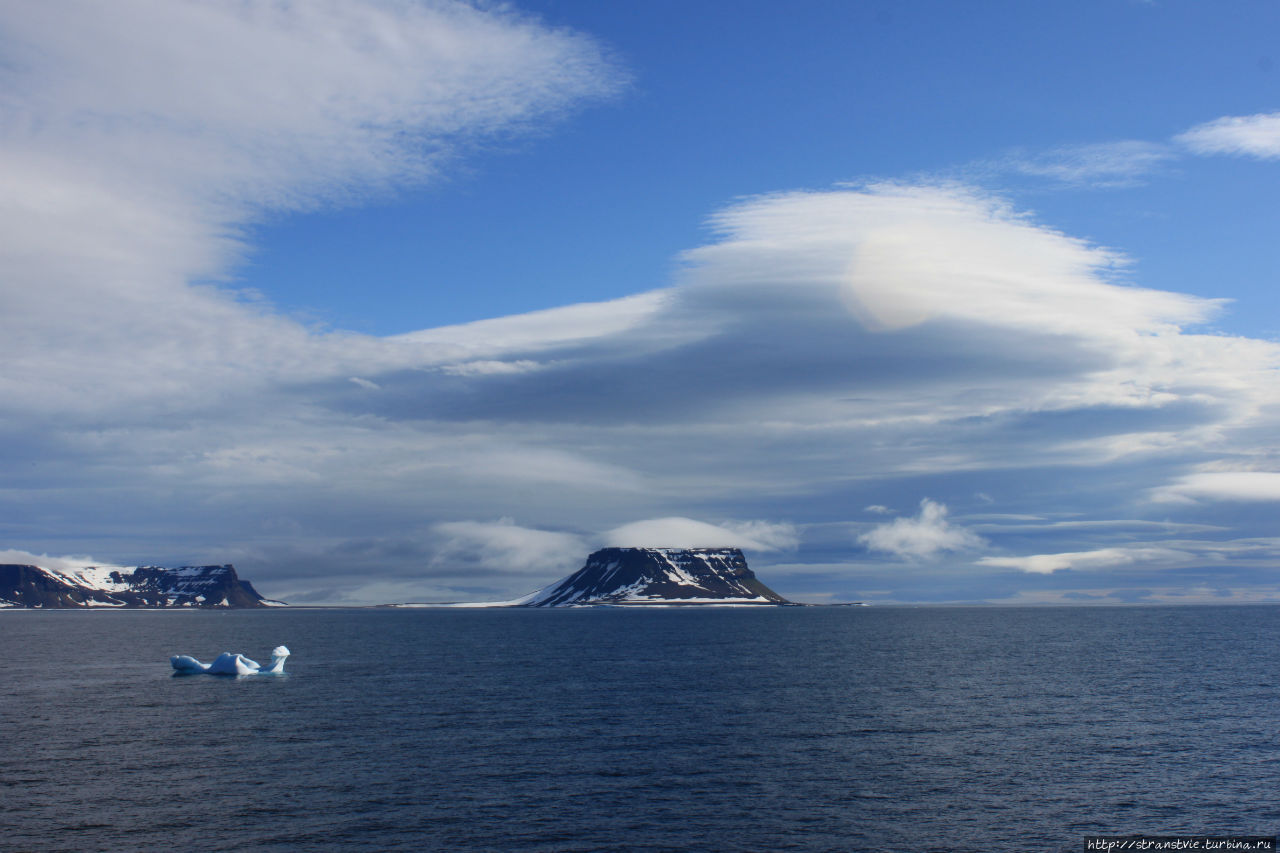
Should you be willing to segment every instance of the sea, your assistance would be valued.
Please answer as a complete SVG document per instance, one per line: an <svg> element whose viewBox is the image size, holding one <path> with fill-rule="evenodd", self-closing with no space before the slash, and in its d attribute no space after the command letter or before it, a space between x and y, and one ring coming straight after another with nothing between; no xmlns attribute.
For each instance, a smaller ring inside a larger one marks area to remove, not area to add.
<svg viewBox="0 0 1280 853"><path fill-rule="evenodd" d="M955 607L492 610L321 609L205 612L0 611L0 851L1080 851L1087 835L1277 835L1280 817L1280 607L959 608ZM264 662L280 643L292 650L284 677L174 677L168 657L182 653L207 661L227 650Z"/></svg>

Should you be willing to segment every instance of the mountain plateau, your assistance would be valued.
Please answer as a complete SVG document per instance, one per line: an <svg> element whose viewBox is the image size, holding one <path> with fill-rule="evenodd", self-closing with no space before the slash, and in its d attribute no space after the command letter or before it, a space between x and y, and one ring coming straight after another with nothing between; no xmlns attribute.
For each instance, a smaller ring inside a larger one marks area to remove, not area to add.
<svg viewBox="0 0 1280 853"><path fill-rule="evenodd" d="M659 605L792 605L757 578L739 548L693 548L689 549L634 547L630 548L606 548L592 553L583 568L560 581L507 604L511 606L552 607L602 605L648 606Z"/></svg>

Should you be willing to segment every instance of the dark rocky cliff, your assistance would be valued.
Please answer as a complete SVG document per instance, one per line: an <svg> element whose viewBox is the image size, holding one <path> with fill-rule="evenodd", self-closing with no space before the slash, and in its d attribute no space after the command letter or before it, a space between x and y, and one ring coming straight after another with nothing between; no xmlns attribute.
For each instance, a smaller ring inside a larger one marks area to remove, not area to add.
<svg viewBox="0 0 1280 853"><path fill-rule="evenodd" d="M522 602L523 606L578 606L596 604L641 605L652 604L740 604L783 605L791 603L758 580L738 548L669 549L665 548L607 548L592 553L583 568L561 581L535 593Z"/></svg>

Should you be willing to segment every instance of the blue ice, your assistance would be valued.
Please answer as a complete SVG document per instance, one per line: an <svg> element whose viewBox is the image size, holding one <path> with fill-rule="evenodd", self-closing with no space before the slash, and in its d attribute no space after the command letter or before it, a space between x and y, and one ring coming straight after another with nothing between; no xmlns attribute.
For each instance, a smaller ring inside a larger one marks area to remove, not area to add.
<svg viewBox="0 0 1280 853"><path fill-rule="evenodd" d="M206 664L188 655L174 655L170 660L176 675L205 674L242 676L251 675L284 674L284 664L291 651L282 644L273 650L270 664L265 667L239 653L224 652L211 663Z"/></svg>

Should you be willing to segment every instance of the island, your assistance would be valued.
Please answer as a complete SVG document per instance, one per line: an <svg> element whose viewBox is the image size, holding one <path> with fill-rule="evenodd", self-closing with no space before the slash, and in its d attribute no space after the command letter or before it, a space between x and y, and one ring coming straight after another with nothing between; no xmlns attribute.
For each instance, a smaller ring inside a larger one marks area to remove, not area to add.
<svg viewBox="0 0 1280 853"><path fill-rule="evenodd" d="M609 547L591 553L582 568L561 580L520 598L507 601L467 603L408 603L389 606L398 607L651 607L800 606L776 593L756 577L739 548Z"/></svg>
<svg viewBox="0 0 1280 853"><path fill-rule="evenodd" d="M249 581L239 578L232 565L164 567L155 566L125 567L92 567L61 569L19 564L0 564L0 607L49 609L76 608L186 608L221 609L284 606L283 602L266 599L255 590Z"/></svg>

